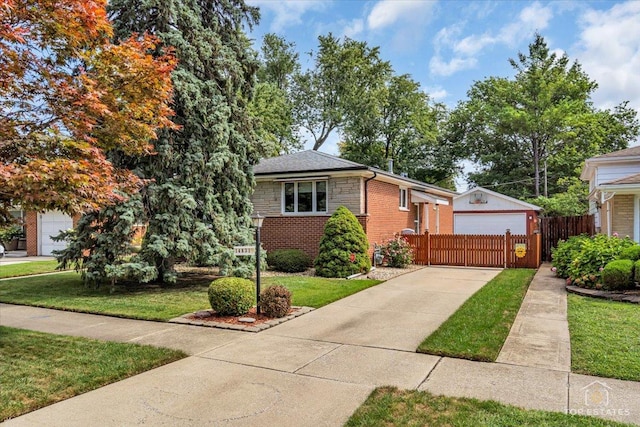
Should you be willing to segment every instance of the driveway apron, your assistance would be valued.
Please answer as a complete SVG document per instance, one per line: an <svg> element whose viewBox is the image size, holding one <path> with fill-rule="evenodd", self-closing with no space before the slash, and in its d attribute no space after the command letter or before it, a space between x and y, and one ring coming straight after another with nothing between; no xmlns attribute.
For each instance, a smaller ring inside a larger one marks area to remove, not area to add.
<svg viewBox="0 0 640 427"><path fill-rule="evenodd" d="M6 305L1 306L0 324L38 330L181 348L193 356L61 402L6 422L10 425L84 426L89 425L114 426L147 424L165 426L231 426L252 424L286 426L338 426L343 424L376 386L388 385L417 390L442 358L414 353L417 346L469 297L497 274L500 270L429 267L401 276L258 334L227 331L211 331L207 328L134 321ZM52 316L60 328L41 326L48 320L38 316ZM194 337L196 344L189 344L189 337Z"/></svg>

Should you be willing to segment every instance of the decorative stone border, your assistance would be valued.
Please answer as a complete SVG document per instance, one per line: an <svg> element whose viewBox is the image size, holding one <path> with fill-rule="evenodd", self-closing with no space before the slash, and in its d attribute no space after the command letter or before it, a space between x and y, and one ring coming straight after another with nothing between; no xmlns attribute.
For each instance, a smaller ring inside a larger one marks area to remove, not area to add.
<svg viewBox="0 0 640 427"><path fill-rule="evenodd" d="M577 286L570 285L566 287L567 292L573 293L578 295L610 300L622 302L627 302L636 304L640 304L640 295L634 294L629 294L614 292L591 289L577 287Z"/></svg>
<svg viewBox="0 0 640 427"><path fill-rule="evenodd" d="M282 318L276 318L257 325L250 325L233 324L211 321L205 321L198 319L189 319L188 316L192 316L197 313L189 313L179 317L169 320L169 323L185 324L197 326L211 327L215 328L248 332L252 332L256 333L270 328L315 310L311 307L297 307L293 306L292 308L298 310Z"/></svg>

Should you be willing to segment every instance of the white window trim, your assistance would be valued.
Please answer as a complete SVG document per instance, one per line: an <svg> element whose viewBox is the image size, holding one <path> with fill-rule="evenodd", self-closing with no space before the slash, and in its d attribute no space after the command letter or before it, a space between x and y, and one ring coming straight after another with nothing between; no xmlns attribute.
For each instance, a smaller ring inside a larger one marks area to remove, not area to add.
<svg viewBox="0 0 640 427"><path fill-rule="evenodd" d="M281 187L281 214L289 216L299 216L322 215L326 215L328 212L329 189L328 180L324 179L315 179L312 181L309 179L300 179L294 180L283 181ZM298 182L312 182L312 210L307 212L298 212ZM294 212L286 212L285 191L286 184L294 184ZM317 211L317 193L316 188L318 182L325 182L325 210L321 211Z"/></svg>
<svg viewBox="0 0 640 427"><path fill-rule="evenodd" d="M399 187L399 209L405 211L409 211L409 193L407 188L403 187ZM405 205L403 207L402 202L402 197L400 196L401 192L404 192L404 201Z"/></svg>

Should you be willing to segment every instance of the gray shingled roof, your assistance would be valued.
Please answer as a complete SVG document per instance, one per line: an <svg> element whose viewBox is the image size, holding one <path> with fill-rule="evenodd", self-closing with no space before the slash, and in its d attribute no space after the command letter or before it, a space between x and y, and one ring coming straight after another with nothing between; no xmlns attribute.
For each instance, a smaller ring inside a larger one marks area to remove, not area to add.
<svg viewBox="0 0 640 427"><path fill-rule="evenodd" d="M593 159L599 159L614 158L621 157L640 156L640 146L635 146L629 148L609 153L594 157Z"/></svg>
<svg viewBox="0 0 640 427"><path fill-rule="evenodd" d="M622 178L609 182L608 182L603 185L614 185L635 184L640 184L640 173L632 175Z"/></svg>
<svg viewBox="0 0 640 427"><path fill-rule="evenodd" d="M277 157L269 158L261 160L254 168L254 175L261 175L300 172L315 172L345 170L367 170L367 166L327 154L312 150L307 150Z"/></svg>

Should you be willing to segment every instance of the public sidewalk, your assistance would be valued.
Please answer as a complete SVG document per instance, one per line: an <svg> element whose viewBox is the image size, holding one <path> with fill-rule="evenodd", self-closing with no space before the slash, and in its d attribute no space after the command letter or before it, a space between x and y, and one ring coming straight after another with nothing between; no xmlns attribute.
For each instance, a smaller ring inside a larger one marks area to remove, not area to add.
<svg viewBox="0 0 640 427"><path fill-rule="evenodd" d="M427 390L433 393L495 400L527 408L571 412L581 410L640 425L640 383L583 376L559 370L500 363L481 363L414 353L418 343L452 313L469 296L497 274L497 270L430 267L396 278L258 334L152 322L145 322L0 304L0 324L37 330L129 342L137 342L183 349L192 356L8 421L7 426L83 426L88 425L117 426L147 424L173 426L209 425L219 426L245 426L249 423L284 426L341 426L376 386L393 385L401 388ZM609 394L606 407L595 407L587 397L602 390Z"/></svg>

